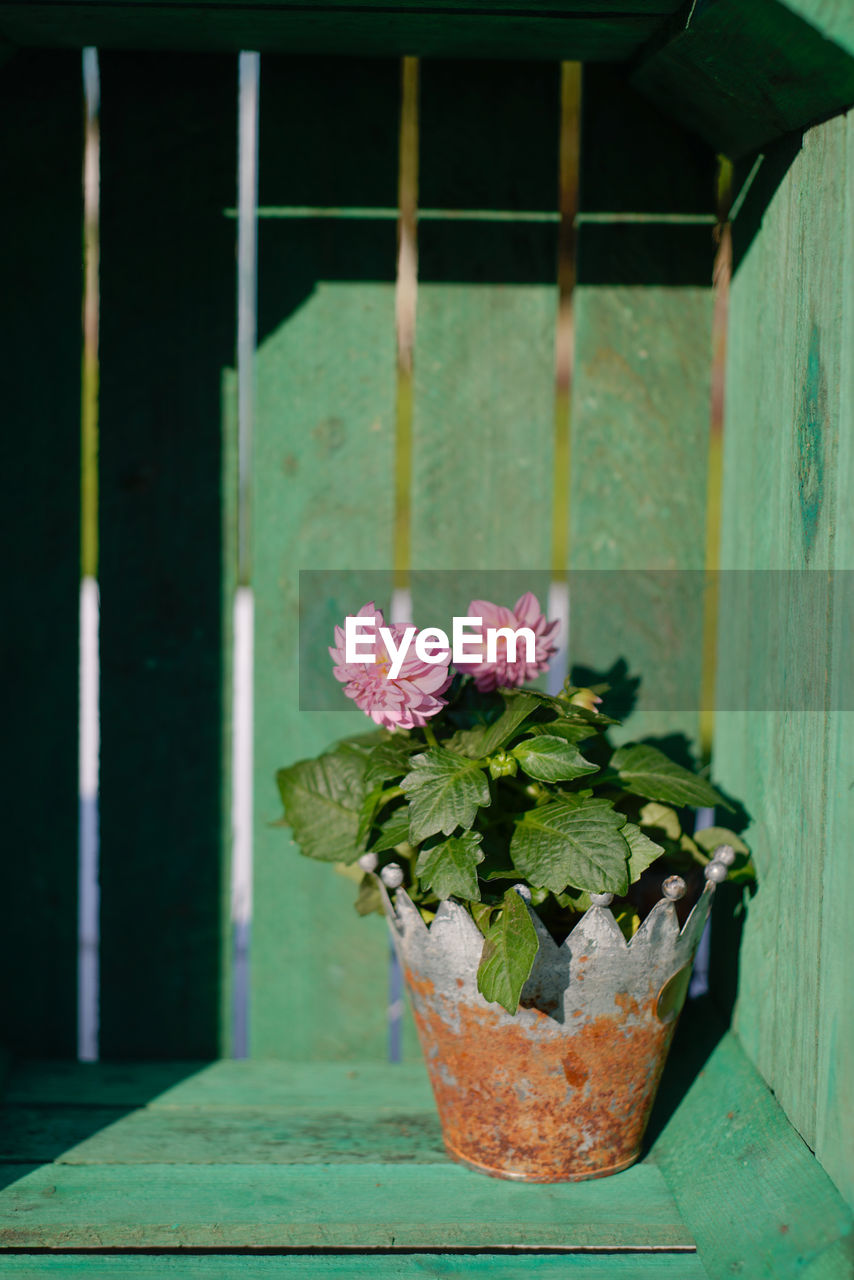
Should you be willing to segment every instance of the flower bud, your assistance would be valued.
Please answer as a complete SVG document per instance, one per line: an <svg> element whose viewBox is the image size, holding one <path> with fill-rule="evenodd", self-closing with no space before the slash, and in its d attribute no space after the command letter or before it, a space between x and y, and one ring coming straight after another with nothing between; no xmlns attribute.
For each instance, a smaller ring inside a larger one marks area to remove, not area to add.
<svg viewBox="0 0 854 1280"><path fill-rule="evenodd" d="M602 699L589 688L582 688L575 691L571 696L569 700L570 705L578 706L595 713L597 705L601 703Z"/></svg>
<svg viewBox="0 0 854 1280"><path fill-rule="evenodd" d="M505 776L515 776L517 772L518 766L516 759L510 754L503 750L488 758L488 764L490 775L494 780Z"/></svg>

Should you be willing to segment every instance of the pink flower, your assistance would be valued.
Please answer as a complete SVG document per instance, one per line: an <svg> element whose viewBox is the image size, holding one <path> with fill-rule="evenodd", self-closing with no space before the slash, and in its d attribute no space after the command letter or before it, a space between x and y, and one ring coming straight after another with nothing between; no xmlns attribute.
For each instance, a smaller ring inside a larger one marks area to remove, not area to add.
<svg viewBox="0 0 854 1280"><path fill-rule="evenodd" d="M390 676L391 660L378 630L385 625L382 612L372 602L360 608L357 617L374 617L376 628L373 648L376 662L346 663L344 628L335 626L335 646L328 649L334 663L333 675L345 685L344 693L378 724L390 729L410 729L422 726L447 704L439 697L451 683L450 652L446 653L440 662L429 664L419 659L415 653L415 637L413 637L399 672L393 680ZM399 647L407 627L401 624L392 624L389 629L395 647Z"/></svg>
<svg viewBox="0 0 854 1280"><path fill-rule="evenodd" d="M549 623L541 612L538 599L529 591L518 600L512 610L486 601L474 600L469 604L468 615L482 618L484 640L480 650L480 657L472 662L455 663L461 671L473 675L477 688L482 691L489 691L497 688L518 686L535 678L539 673L548 669L548 660L556 651L556 645L549 642L560 624L557 620ZM525 637L518 637L515 662L508 662L506 638L498 637L496 649L496 659L493 663L486 660L486 632L488 628L509 627L514 630L524 626L532 629L535 639L534 662L527 662ZM475 643L469 643L469 651L477 651L478 647Z"/></svg>

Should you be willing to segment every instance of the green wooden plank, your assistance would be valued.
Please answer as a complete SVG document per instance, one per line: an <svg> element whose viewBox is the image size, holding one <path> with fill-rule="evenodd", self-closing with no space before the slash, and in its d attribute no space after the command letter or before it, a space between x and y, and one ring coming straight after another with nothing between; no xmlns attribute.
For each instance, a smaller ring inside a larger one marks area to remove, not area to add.
<svg viewBox="0 0 854 1280"><path fill-rule="evenodd" d="M689 1057L680 1059L684 1074L679 1084L671 1075L670 1086L686 1093L679 1107L653 1148L653 1156L664 1173L686 1221L696 1237L699 1253L711 1280L733 1275L774 1276L781 1280L804 1276L842 1277L849 1274L848 1264L826 1272L820 1260L826 1255L840 1262L849 1248L853 1217L820 1165L787 1120L764 1081L744 1055L735 1037L727 1033L713 1049L716 1032L709 1026L709 1010L686 1020L697 1042L693 1063Z"/></svg>
<svg viewBox="0 0 854 1280"><path fill-rule="evenodd" d="M228 842L226 733L229 710L224 613L228 588L222 568L228 544L222 505L225 424L235 416L225 401L227 369L234 364L234 225L222 213L235 200L235 59L115 54L102 59L101 440L101 1052L106 1056L168 1057L215 1056L227 1039L228 999L223 986L223 907L228 885Z"/></svg>
<svg viewBox="0 0 854 1280"><path fill-rule="evenodd" d="M720 779L742 798L753 822L747 833L756 861L760 888L747 910L739 964L737 1026L745 1046L790 1118L849 1196L854 1190L852 1151L838 1120L849 1104L853 1038L843 957L854 884L847 849L851 818L851 714L838 708L849 704L851 591L840 571L854 567L849 527L851 399L850 300L845 292L854 261L848 193L854 169L850 119L841 117L809 132L799 153L782 143L768 155L734 224L738 264L733 283L725 462L723 567L754 572L723 577L719 703L736 709L718 712L715 758ZM829 628L829 609L838 614Z"/></svg>
<svg viewBox="0 0 854 1280"><path fill-rule="evenodd" d="M19 1065L13 1073L3 1100L10 1105L46 1107L52 1105L96 1105L116 1107L150 1106L188 1108L278 1108L338 1106L343 1095L348 1105L365 1109L387 1106L398 1109L406 1107L419 1112L434 1108L423 1059L412 1062L389 1066L382 1062L281 1062L273 1060L238 1061L225 1059L207 1065L187 1063L78 1063L44 1062Z"/></svg>
<svg viewBox="0 0 854 1280"><path fill-rule="evenodd" d="M669 112L678 102L680 119L718 150L736 157L850 106L854 100L854 64L850 6L830 0L798 0L785 4L772 0L752 0L748 6L736 0L720 0L692 7L686 19L675 24L665 39L654 41L632 76L634 84Z"/></svg>
<svg viewBox="0 0 854 1280"><path fill-rule="evenodd" d="M850 834L854 827L854 728L852 710L837 710L831 715L828 737L828 815L822 907L821 988L820 992L818 1074L823 1087L819 1089L815 1147L821 1161L849 1202L854 1205L854 1145L839 1118L854 1115L854 1009L850 1000L849 969L846 959L850 922L854 915L854 875L851 870ZM838 340L841 360L838 401L840 430L836 463L836 564L845 571L854 568L854 533L850 518L850 495L854 490L854 254L851 230L854 217L854 112L844 120L843 194L837 214L840 227L849 229L843 251L841 288L842 314ZM835 608L831 644L834 657L830 697L835 707L851 707L850 639L854 631L854 592L849 587ZM833 130L840 130L841 122L833 122Z"/></svg>
<svg viewBox="0 0 854 1280"><path fill-rule="evenodd" d="M319 751L339 737L371 727L341 694L339 712L300 710L298 643L300 570L338 570L356 609L361 603L358 572L391 569L396 369L394 308L395 224L386 220L335 221L311 219L298 222L263 220L259 240L259 317L254 469L255 709L255 902L252 943L251 1043L253 1055L321 1059L385 1058L388 939L382 919L356 917L353 881L300 857L287 829L270 827L282 817L275 770ZM261 59L260 204L395 205L399 63L278 59ZM315 628L308 638L325 663L335 610L326 624Z"/></svg>
<svg viewBox="0 0 854 1280"><path fill-rule="evenodd" d="M557 226L512 221L519 210L557 211L559 71L556 65L431 62L421 66L419 205L432 209L504 210L506 222L422 221L418 231L419 270L414 363L412 518L412 590L415 621L449 628L453 614L464 614L472 597L511 605L527 590L534 590L545 608L549 577L554 437L554 338L558 299L556 278Z"/></svg>
<svg viewBox="0 0 854 1280"><path fill-rule="evenodd" d="M6 302L0 320L4 446L2 496L4 563L3 625L0 629L0 661L4 675L4 724L1 767L5 791L5 847L0 896L6 908L0 944L0 1023L3 1042L15 1052L62 1055L76 1052L78 639L82 262L82 81L78 55L35 53L16 56L0 70L0 99L7 126L0 141L0 163L8 181L0 221L3 245L0 284Z"/></svg>
<svg viewBox="0 0 854 1280"><path fill-rule="evenodd" d="M322 1280L326 1277L375 1277L379 1280L466 1280L482 1276L492 1280L561 1280L568 1276L582 1276L589 1280L659 1280L703 1280L706 1274L697 1254L655 1252L644 1254L571 1255L433 1254L386 1255L376 1254L251 1256L160 1256L152 1257L80 1255L0 1256L0 1276L14 1276L18 1280L38 1280L42 1277L91 1276L104 1280L147 1280L152 1277L191 1277L195 1280L231 1280L238 1266L241 1280L266 1280L287 1275L288 1280Z"/></svg>
<svg viewBox="0 0 854 1280"><path fill-rule="evenodd" d="M371 1109L351 1107L347 1095L342 1094L336 1108L264 1108L220 1109L145 1107L125 1116L116 1110L67 1107L45 1111L18 1107L5 1112L0 1147L0 1162L16 1163L51 1160L73 1165L145 1164L288 1165L367 1164L447 1164L436 1109L421 1113L382 1105Z"/></svg>
<svg viewBox="0 0 854 1280"><path fill-rule="evenodd" d="M572 664L584 668L587 681L623 658L632 676L641 676L636 712L621 737L680 732L694 740L699 706L706 483L710 391L712 238L707 224L667 224L668 214L702 215L712 210L713 158L705 146L665 119L609 68L587 68L583 89L581 214L646 214L647 222L584 223L579 227L575 374L572 392L571 478L569 544Z"/></svg>
<svg viewBox="0 0 854 1280"><path fill-rule="evenodd" d="M548 1186L492 1180L456 1165L186 1165L5 1166L7 1185L0 1195L1 1247L194 1248L429 1248L636 1248L693 1246L658 1167L644 1163L606 1180Z"/></svg>
<svg viewBox="0 0 854 1280"><path fill-rule="evenodd" d="M205 23L200 23L198 3L83 3L67 0L60 3L0 4L0 35L20 45L96 46L107 49L176 49L236 52L245 47L265 52L391 56L517 57L624 60L639 50L676 6L673 0L622 0L603 14L588 0L582 5L546 0L531 14L509 0L475 0L461 12L449 3L412 6L405 4L361 5L355 3L269 6L218 4L204 6Z"/></svg>

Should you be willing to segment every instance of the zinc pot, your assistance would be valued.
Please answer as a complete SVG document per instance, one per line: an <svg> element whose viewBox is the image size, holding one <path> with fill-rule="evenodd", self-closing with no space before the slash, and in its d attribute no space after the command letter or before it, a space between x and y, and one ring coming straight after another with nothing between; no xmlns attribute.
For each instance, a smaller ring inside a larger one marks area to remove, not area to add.
<svg viewBox="0 0 854 1280"><path fill-rule="evenodd" d="M637 1157L687 988L696 949L709 912L716 881L725 878L726 866L713 862L703 893L681 930L672 896L659 901L628 944L606 905L592 905L561 946L555 943L532 907L527 905L540 940L539 952L515 1016L483 998L477 990L477 971L484 940L466 909L452 900L442 902L429 928L404 890L398 889L393 906L383 889L385 907L424 1053L449 1155L459 1162L493 1176L535 1182L575 1181L606 1176L627 1168ZM678 897L685 886L675 877L670 894Z"/></svg>

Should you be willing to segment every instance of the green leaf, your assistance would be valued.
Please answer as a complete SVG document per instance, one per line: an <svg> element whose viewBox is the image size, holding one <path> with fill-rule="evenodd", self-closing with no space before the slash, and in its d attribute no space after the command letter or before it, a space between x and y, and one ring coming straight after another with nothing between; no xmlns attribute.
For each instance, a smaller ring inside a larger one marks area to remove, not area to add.
<svg viewBox="0 0 854 1280"><path fill-rule="evenodd" d="M403 780L401 786L408 797L410 812L410 843L414 845L431 835L441 832L450 836L457 827L470 828L474 821L478 807L490 804L489 784L483 769L477 762L438 746L411 758L412 770Z"/></svg>
<svg viewBox="0 0 854 1280"><path fill-rule="evenodd" d="M359 848L364 849L366 843L375 818L382 804L383 788L381 784L371 790L363 799L359 814L359 821L356 836L356 843Z"/></svg>
<svg viewBox="0 0 854 1280"><path fill-rule="evenodd" d="M587 774L598 772L598 766L584 759L573 744L555 736L538 736L525 739L514 747L512 752L525 772L537 779L548 782L565 781Z"/></svg>
<svg viewBox="0 0 854 1280"><path fill-rule="evenodd" d="M628 845L630 853L629 862L629 883L634 883L640 876L665 850L659 845L645 835L637 825L627 822L620 832Z"/></svg>
<svg viewBox="0 0 854 1280"><path fill-rule="evenodd" d="M357 839L360 809L364 798L364 776L368 754L362 748L344 743L331 752L312 760L301 761L278 772L277 780L287 822L291 827L296 842L305 856L327 861L354 862L361 852Z"/></svg>
<svg viewBox="0 0 854 1280"><path fill-rule="evenodd" d="M502 699L506 708L493 724L476 726L456 733L448 744L449 748L472 758L481 758L495 753L521 731L521 727L530 716L539 710L539 702L527 694L510 695L503 692Z"/></svg>
<svg viewBox="0 0 854 1280"><path fill-rule="evenodd" d="M357 897L354 904L357 912L363 916L376 912L383 914L383 905L380 891L374 876L366 873L361 880Z"/></svg>
<svg viewBox="0 0 854 1280"><path fill-rule="evenodd" d="M402 777L408 771L410 754L415 750L421 748L422 744L405 733L395 734L391 740L381 743L371 753L368 761L365 778L365 786L369 791L381 783Z"/></svg>
<svg viewBox="0 0 854 1280"><path fill-rule="evenodd" d="M736 853L750 854L749 848L741 838L734 832L723 827L711 826L695 832L693 838L695 842L704 852L711 855L720 844L729 844Z"/></svg>
<svg viewBox="0 0 854 1280"><path fill-rule="evenodd" d="M482 838L480 833L469 831L460 837L452 837L428 849L422 849L416 864L416 872L425 887L432 889L440 900L455 896L468 900L480 900L476 868L483 860L484 854L479 846Z"/></svg>
<svg viewBox="0 0 854 1280"><path fill-rule="evenodd" d="M588 723L581 723L566 716L560 716L546 723L530 725L526 728L525 733L531 735L545 735L559 737L570 743L576 743L584 741L596 736L598 731L596 727Z"/></svg>
<svg viewBox="0 0 854 1280"><path fill-rule="evenodd" d="M679 806L708 807L719 805L731 808L729 804L706 780L670 760L663 752L647 743L621 747L611 759L610 768L616 770L624 787L633 794Z"/></svg>
<svg viewBox="0 0 854 1280"><path fill-rule="evenodd" d="M471 901L469 905L472 916L481 934L485 937L489 931L489 927L494 908L490 905L479 901Z"/></svg>
<svg viewBox="0 0 854 1280"><path fill-rule="evenodd" d="M487 932L477 977L478 989L486 1000L499 1003L509 1014L515 1014L523 987L529 976L538 950L538 938L526 904L515 889L509 889L504 897L500 914Z"/></svg>
<svg viewBox="0 0 854 1280"><path fill-rule="evenodd" d="M515 866L533 884L561 893L570 885L593 893L610 892L622 895L627 891L629 846L620 832L626 817L616 811L609 800L561 796L545 805L528 811L517 824L511 843L510 853Z"/></svg>
<svg viewBox="0 0 854 1280"><path fill-rule="evenodd" d="M650 802L640 808L639 818L641 827L649 827L659 830L670 839L678 841L682 833L680 820L678 814L672 807L655 802Z"/></svg>
<svg viewBox="0 0 854 1280"><path fill-rule="evenodd" d="M385 821L380 825L378 838L370 846L371 850L378 853L392 849L409 841L409 813L408 806L404 803L394 810Z"/></svg>

